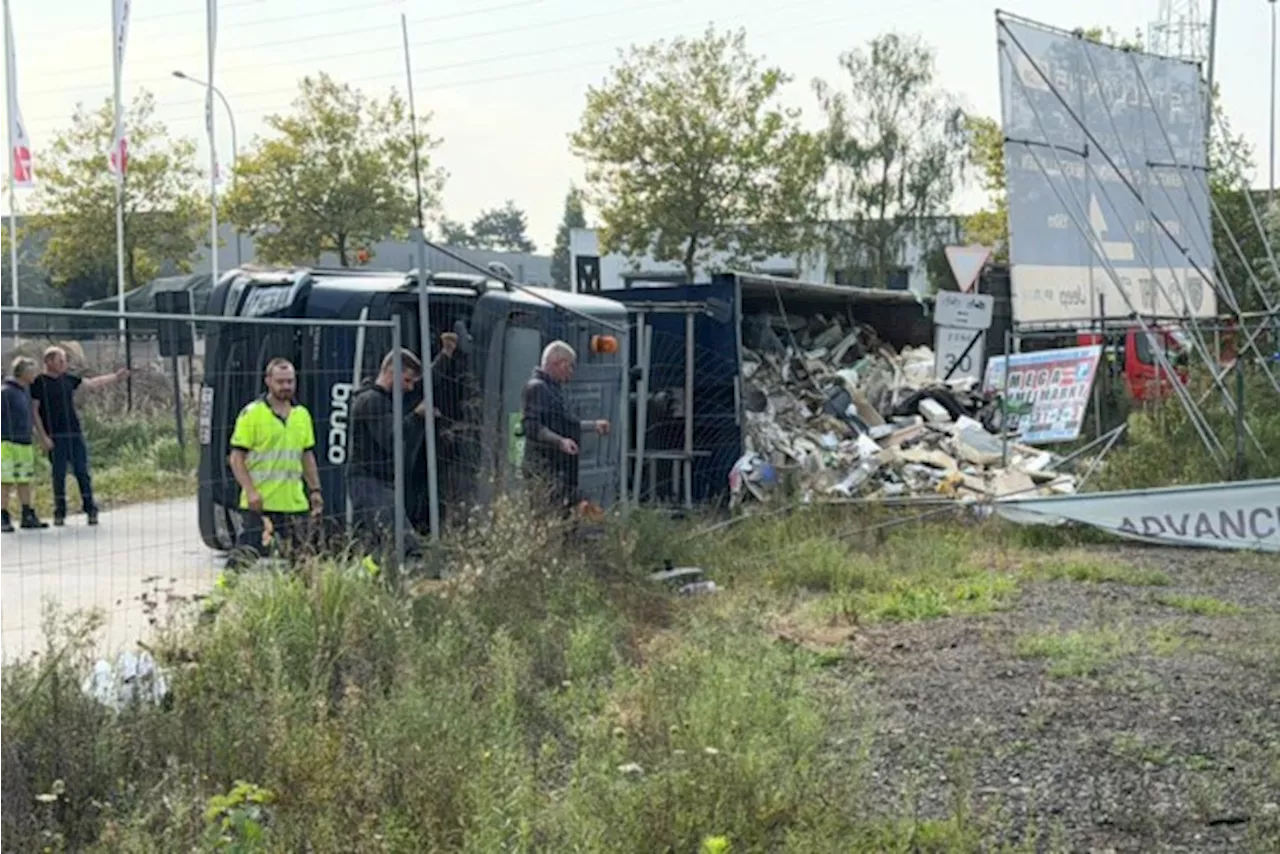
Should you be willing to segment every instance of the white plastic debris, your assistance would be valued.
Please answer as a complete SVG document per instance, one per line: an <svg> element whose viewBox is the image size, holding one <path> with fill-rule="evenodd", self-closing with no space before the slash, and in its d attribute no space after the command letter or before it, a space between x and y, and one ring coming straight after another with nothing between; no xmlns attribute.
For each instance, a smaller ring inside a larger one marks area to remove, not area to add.
<svg viewBox="0 0 1280 854"><path fill-rule="evenodd" d="M82 685L84 693L106 706L118 711L128 705L144 701L158 706L169 692L168 678L148 652L124 651L118 656L114 665L105 659L97 660L93 669Z"/></svg>

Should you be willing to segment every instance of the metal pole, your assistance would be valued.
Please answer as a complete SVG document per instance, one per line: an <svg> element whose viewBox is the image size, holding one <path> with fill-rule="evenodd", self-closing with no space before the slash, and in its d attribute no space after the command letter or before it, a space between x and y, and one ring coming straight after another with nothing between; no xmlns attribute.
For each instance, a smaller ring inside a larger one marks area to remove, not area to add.
<svg viewBox="0 0 1280 854"><path fill-rule="evenodd" d="M686 337L685 348L685 388L684 403L685 407L684 428L684 503L687 510L693 507L692 491L694 407L695 314L691 311L686 314L685 333Z"/></svg>
<svg viewBox="0 0 1280 854"><path fill-rule="evenodd" d="M1277 80L1277 27L1276 0L1269 0L1271 33L1270 71L1269 140L1269 166L1268 207L1274 207L1276 152L1276 102Z"/></svg>
<svg viewBox="0 0 1280 854"><path fill-rule="evenodd" d="M236 180L236 169L238 165L238 137L235 117L231 107L224 93L218 88L186 74L180 70L175 70L171 74L176 78L188 81L211 89L221 102L227 114L230 131L232 150L232 183ZM236 260L238 268L243 266L242 243L238 228L235 232L236 242Z"/></svg>
<svg viewBox="0 0 1280 854"><path fill-rule="evenodd" d="M431 333L428 290L431 277L426 268L426 250L423 229L419 227L413 231L417 249L419 318L421 341L421 360L424 366L423 377L423 395L425 426L425 445L427 469L430 535L433 539L440 537L440 526L438 476L436 453L434 387L434 372L431 357Z"/></svg>
<svg viewBox="0 0 1280 854"><path fill-rule="evenodd" d="M1218 7L1218 0L1212 0L1209 24L1209 40L1207 62L1207 83L1208 89L1206 99L1205 135L1206 146L1208 145L1211 133L1213 111L1216 46Z"/></svg>
<svg viewBox="0 0 1280 854"><path fill-rule="evenodd" d="M115 194L116 208L115 212L117 267L117 305L120 316L118 326L120 340L126 351L126 358L128 362L128 342L126 322L124 315L126 311L125 288L125 254L123 209L124 201L124 176L126 168L126 158L118 156L122 153L118 149L115 153L118 158L115 170ZM123 127L121 96L122 90L122 70L120 58L117 53L118 48L114 4L113 5L112 40L113 94L115 126L117 136L121 135Z"/></svg>
<svg viewBox="0 0 1280 854"><path fill-rule="evenodd" d="M396 322L391 331L393 362L393 388L392 393L393 417L394 511L394 562L397 580L401 575L405 556L405 529L406 509L404 473L403 398L403 369L401 331L400 324Z"/></svg>
<svg viewBox="0 0 1280 854"><path fill-rule="evenodd" d="M1009 433L1008 414L1009 410L1008 403L1008 394L1011 356L1012 352L1012 332L1006 329L1004 347L1004 370L1000 403L1001 409L1002 467L1007 466L1008 458L1008 439Z"/></svg>
<svg viewBox="0 0 1280 854"><path fill-rule="evenodd" d="M1244 360L1242 353L1236 352L1236 388L1235 435L1236 479L1242 479L1246 476L1244 399L1245 395Z"/></svg>
<svg viewBox="0 0 1280 854"><path fill-rule="evenodd" d="M10 132L8 140L8 148L11 160L8 178L8 187L10 203L10 226L9 230L11 273L12 278L11 289L12 296L11 305L16 308L20 304L19 283L16 188L15 165L12 161L17 141ZM6 68L11 70L16 64L16 59L7 55L14 40L11 30L11 22L9 0L4 0ZM7 128L12 129L14 125L14 115L13 92L15 85L13 81L8 81L6 88L6 106ZM19 319L16 313L13 317L12 328L16 343L20 343L18 338L19 328Z"/></svg>
<svg viewBox="0 0 1280 854"><path fill-rule="evenodd" d="M177 435L180 448L185 454L185 434L179 363L179 357L175 354L171 357L172 371L172 379Z"/></svg>
<svg viewBox="0 0 1280 854"><path fill-rule="evenodd" d="M217 185L217 172L218 172L215 123L213 116L213 91L216 20L216 0L206 0L207 71L206 96L206 120L210 151L210 200L211 206L210 243L211 285L216 286L218 282L218 253L219 247Z"/></svg>
<svg viewBox="0 0 1280 854"><path fill-rule="evenodd" d="M417 258L420 332L421 338L421 358L424 368L423 385L425 414L425 444L427 465L430 536L437 539L440 535L440 522L438 500L439 489L436 450L433 368L431 361L431 333L428 290L431 277L426 267L426 242L420 166L419 141L417 130L413 82L406 15L401 13L403 47L410 114L417 210L417 227L414 232Z"/></svg>

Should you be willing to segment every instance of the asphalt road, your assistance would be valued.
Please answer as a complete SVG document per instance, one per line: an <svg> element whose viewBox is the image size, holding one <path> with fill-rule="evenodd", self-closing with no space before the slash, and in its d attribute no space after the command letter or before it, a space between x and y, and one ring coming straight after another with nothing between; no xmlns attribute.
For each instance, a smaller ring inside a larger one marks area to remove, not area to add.
<svg viewBox="0 0 1280 854"><path fill-rule="evenodd" d="M42 614L46 600L56 602L64 612L97 607L105 613L106 623L93 648L98 654L113 654L152 634L158 622L168 619L189 602L191 594L209 590L221 565L221 556L207 548L199 537L195 499L182 500L134 505L102 512L98 527L88 527L82 514L70 516L66 527L6 534L0 542L0 654L6 662L44 649Z"/></svg>

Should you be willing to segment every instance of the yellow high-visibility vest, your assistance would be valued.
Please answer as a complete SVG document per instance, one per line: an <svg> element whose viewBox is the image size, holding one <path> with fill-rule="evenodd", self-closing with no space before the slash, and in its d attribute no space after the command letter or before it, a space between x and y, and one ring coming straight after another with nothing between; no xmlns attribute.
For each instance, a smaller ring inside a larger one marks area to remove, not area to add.
<svg viewBox="0 0 1280 854"><path fill-rule="evenodd" d="M294 404L286 420L277 415L265 399L258 399L244 407L237 418L230 442L231 447L245 451L248 471L253 484L262 498L264 512L299 513L308 511L310 506L303 478L303 453L314 448L315 442L312 420L307 408ZM240 509L248 509L247 495L241 490Z"/></svg>

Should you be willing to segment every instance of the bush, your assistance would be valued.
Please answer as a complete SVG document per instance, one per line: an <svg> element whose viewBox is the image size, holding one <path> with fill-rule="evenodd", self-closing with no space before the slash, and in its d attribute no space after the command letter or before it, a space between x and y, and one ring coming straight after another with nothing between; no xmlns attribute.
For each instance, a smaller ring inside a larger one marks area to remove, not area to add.
<svg viewBox="0 0 1280 854"><path fill-rule="evenodd" d="M814 666L809 653L776 643L749 615L676 600L644 579L643 526L614 529L583 558L562 546L560 531L501 512L477 535L449 544L460 573L428 596L406 597L339 564L317 565L295 575L250 574L232 585L211 623L177 632L163 646L173 685L169 703L111 712L84 697L78 684L87 662L79 651L51 649L45 665L25 664L4 670L4 850L39 850L56 837L67 849L109 851L235 850L294 851L696 850L703 839L726 835L739 850L778 850L791 832L829 821L815 807L837 782L819 760L824 721L808 686ZM34 797L52 792L62 786L50 805Z"/></svg>
<svg viewBox="0 0 1280 854"><path fill-rule="evenodd" d="M1180 401L1171 397L1129 417L1129 428L1122 444L1109 455L1091 486L1097 489L1130 489L1217 482L1228 479L1232 473L1223 471L1210 456ZM1254 478L1280 477L1280 397L1260 369L1251 365L1246 368L1245 409L1247 423L1266 456L1245 436L1246 476ZM1227 453L1229 464L1235 460L1235 416L1228 410L1222 395L1202 371L1194 375L1188 387L1194 401L1209 393L1202 411ZM1233 373L1226 378L1224 383L1234 396L1235 381ZM1280 370L1273 366L1272 373L1280 377Z"/></svg>

